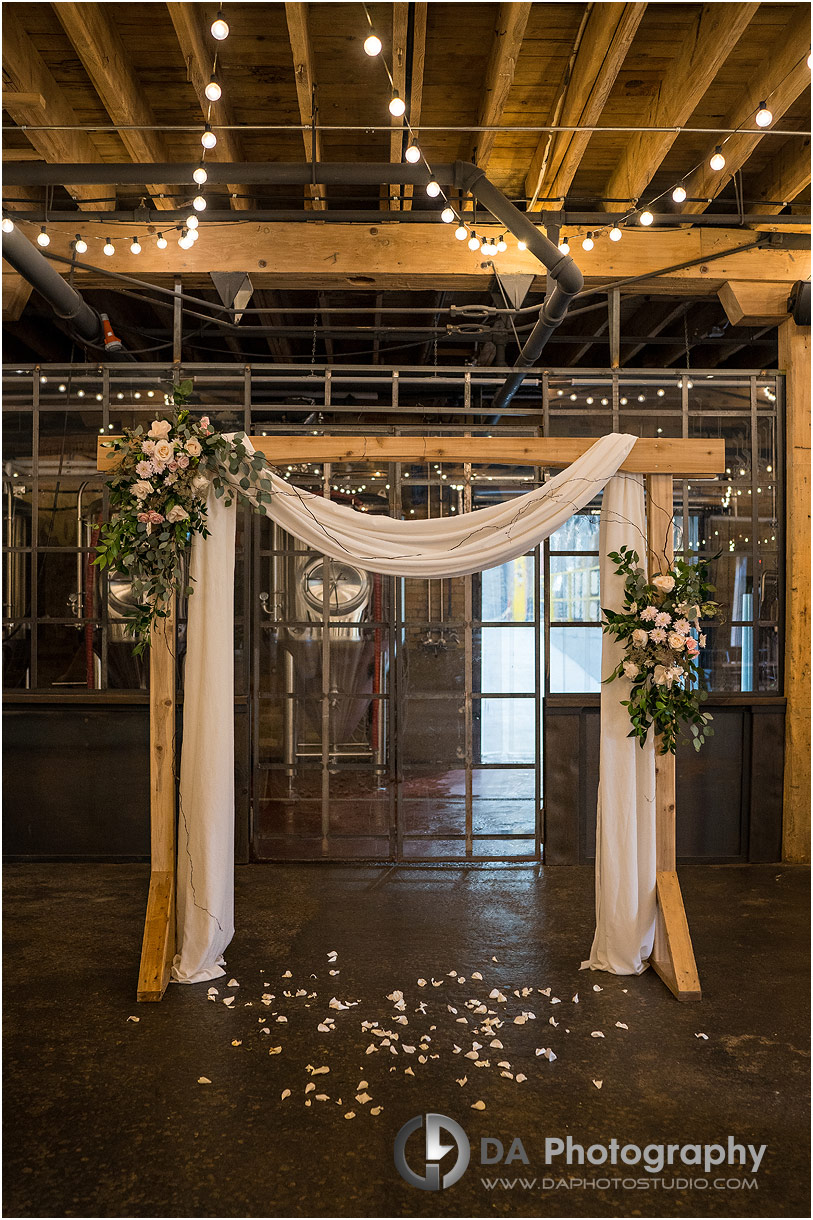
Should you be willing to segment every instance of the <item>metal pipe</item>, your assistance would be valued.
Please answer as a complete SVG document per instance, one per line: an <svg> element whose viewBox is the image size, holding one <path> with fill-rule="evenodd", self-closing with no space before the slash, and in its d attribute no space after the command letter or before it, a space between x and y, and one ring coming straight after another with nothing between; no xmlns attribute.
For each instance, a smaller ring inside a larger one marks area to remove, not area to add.
<svg viewBox="0 0 813 1220"><path fill-rule="evenodd" d="M99 315L65 279L60 275L16 227L12 232L3 235L2 250L4 259L43 296L58 317L66 321L80 339L93 344L104 343L102 323Z"/></svg>

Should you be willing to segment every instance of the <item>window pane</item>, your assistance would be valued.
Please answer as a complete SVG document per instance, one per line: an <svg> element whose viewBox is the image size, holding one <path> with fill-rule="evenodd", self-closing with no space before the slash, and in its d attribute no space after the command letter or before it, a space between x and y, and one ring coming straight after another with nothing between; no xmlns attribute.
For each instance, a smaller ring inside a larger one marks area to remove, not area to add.
<svg viewBox="0 0 813 1220"><path fill-rule="evenodd" d="M580 621L599 622L601 617L599 587L599 556L552 556L550 560L550 617L552 622Z"/></svg>
<svg viewBox="0 0 813 1220"><path fill-rule="evenodd" d="M550 692L561 693L599 692L600 688L601 644L602 633L599 627L580 627L560 628L552 627L550 633Z"/></svg>
<svg viewBox="0 0 813 1220"><path fill-rule="evenodd" d="M481 690L486 693L533 693L535 686L535 631L533 627L482 627L481 632Z"/></svg>
<svg viewBox="0 0 813 1220"><path fill-rule="evenodd" d="M500 622L532 622L534 617L534 557L528 554L501 566L484 571L481 580L481 617L483 621Z"/></svg>
<svg viewBox="0 0 813 1220"><path fill-rule="evenodd" d="M707 644L701 648L699 658L701 673L709 690L717 692L731 692L752 690L754 670L753 631L751 627L723 624L703 628Z"/></svg>
<svg viewBox="0 0 813 1220"><path fill-rule="evenodd" d="M536 758L535 737L535 701L531 699L494 699L484 698L479 701L480 735L480 762L487 763L533 762Z"/></svg>
<svg viewBox="0 0 813 1220"><path fill-rule="evenodd" d="M550 548L551 552L559 550L597 551L599 546L599 536L600 508L596 507L570 517L566 523L550 537Z"/></svg>

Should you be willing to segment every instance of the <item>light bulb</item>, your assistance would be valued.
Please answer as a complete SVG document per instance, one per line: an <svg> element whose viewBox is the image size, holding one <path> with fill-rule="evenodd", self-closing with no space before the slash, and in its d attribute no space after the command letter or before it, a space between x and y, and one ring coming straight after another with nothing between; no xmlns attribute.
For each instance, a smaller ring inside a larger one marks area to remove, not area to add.
<svg viewBox="0 0 813 1220"><path fill-rule="evenodd" d="M582 243L582 248L586 251L591 251L594 247L594 243L592 235L589 231Z"/></svg>
<svg viewBox="0 0 813 1220"><path fill-rule="evenodd" d="M193 244L197 241L200 235L199 229L194 228L189 231L188 236Z"/></svg>
<svg viewBox="0 0 813 1220"><path fill-rule="evenodd" d="M660 387L657 391L657 396L659 397L663 397L665 393L664 389Z"/></svg>
<svg viewBox="0 0 813 1220"><path fill-rule="evenodd" d="M197 184L202 185L207 181L208 177L206 169L200 164L193 172L193 179Z"/></svg>
<svg viewBox="0 0 813 1220"><path fill-rule="evenodd" d="M197 215L191 214L186 220L185 225L187 229L197 229L199 222Z"/></svg>
<svg viewBox="0 0 813 1220"><path fill-rule="evenodd" d="M644 210L639 217L640 224L646 227L652 225L654 218L653 214L648 210Z"/></svg>
<svg viewBox="0 0 813 1220"><path fill-rule="evenodd" d="M192 207L198 212L202 212L207 207L205 197L198 195L193 200Z"/></svg>
<svg viewBox="0 0 813 1220"><path fill-rule="evenodd" d="M217 137L212 131L210 125L207 123L201 138L201 143L204 148L211 149L215 147L217 143Z"/></svg>
<svg viewBox="0 0 813 1220"><path fill-rule="evenodd" d="M570 246L566 237L565 236L559 244L558 248L563 255L568 255L570 251Z"/></svg>
<svg viewBox="0 0 813 1220"><path fill-rule="evenodd" d="M222 92L221 87L213 73L205 88L204 92L206 97L209 101L216 102L221 98Z"/></svg>
<svg viewBox="0 0 813 1220"><path fill-rule="evenodd" d="M461 224L455 230L454 234L456 238L461 241L467 239L468 231L465 226Z"/></svg>
<svg viewBox="0 0 813 1220"><path fill-rule="evenodd" d="M167 248L168 243L166 238L164 237L162 233L158 233L157 246L159 249L163 249Z"/></svg>
<svg viewBox="0 0 813 1220"><path fill-rule="evenodd" d="M518 251L524 251L527 249L527 245L524 241L520 240L517 244Z"/></svg>
<svg viewBox="0 0 813 1220"><path fill-rule="evenodd" d="M134 237L130 247L130 252L135 255L141 254L142 247L138 241L137 237Z"/></svg>
<svg viewBox="0 0 813 1220"><path fill-rule="evenodd" d="M210 28L212 36L219 41L225 40L229 34L229 27L222 14L222 10L219 10L216 18L213 22Z"/></svg>
<svg viewBox="0 0 813 1220"><path fill-rule="evenodd" d="M471 235L468 242L468 246L471 251L476 251L480 248L481 244L480 240L474 231Z"/></svg>
<svg viewBox="0 0 813 1220"><path fill-rule="evenodd" d="M382 49L382 43L380 39L375 33L371 32L365 40L363 45L365 53L371 57L378 55Z"/></svg>
<svg viewBox="0 0 813 1220"><path fill-rule="evenodd" d="M621 229L617 226L613 226L609 233L609 237L611 241L616 242L622 239L622 233Z"/></svg>
<svg viewBox="0 0 813 1220"><path fill-rule="evenodd" d="M710 159L709 163L711 168L716 171L721 171L725 166L726 162L721 150L721 146L718 145Z"/></svg>
<svg viewBox="0 0 813 1220"><path fill-rule="evenodd" d="M87 244L81 236L81 235L77 233L74 245L75 252L81 254L86 253L88 248Z"/></svg>
<svg viewBox="0 0 813 1220"><path fill-rule="evenodd" d="M193 243L188 233L183 234L178 242L179 247L185 250L190 249Z"/></svg>
<svg viewBox="0 0 813 1220"><path fill-rule="evenodd" d="M765 100L760 102L755 118L756 125L762 128L768 127L771 123L773 119L772 113L768 108Z"/></svg>
<svg viewBox="0 0 813 1220"><path fill-rule="evenodd" d="M441 211L441 220L445 223L451 223L455 218L455 214L453 209L448 205Z"/></svg>
<svg viewBox="0 0 813 1220"><path fill-rule="evenodd" d="M4 217L2 221L2 231L5 233L9 233L13 231L15 227L12 220L8 217Z"/></svg>
<svg viewBox="0 0 813 1220"><path fill-rule="evenodd" d="M684 202L687 196L687 192L681 183L674 188L672 195L672 200L676 203L680 203Z"/></svg>
<svg viewBox="0 0 813 1220"><path fill-rule="evenodd" d="M496 246L490 237L486 237L482 242L482 253L489 256L496 254L497 250Z"/></svg>
<svg viewBox="0 0 813 1220"><path fill-rule="evenodd" d="M422 156L418 145L413 143L408 146L405 152L405 158L407 162L414 164L418 162Z"/></svg>
<svg viewBox="0 0 813 1220"><path fill-rule="evenodd" d="M47 232L45 226L42 226L40 232L37 237L37 244L42 247L47 247L50 243L50 237Z"/></svg>
<svg viewBox="0 0 813 1220"><path fill-rule="evenodd" d="M497 243L497 248L498 252L505 252L507 249L507 243L504 235L501 235Z"/></svg>
<svg viewBox="0 0 813 1220"><path fill-rule="evenodd" d="M113 244L109 237L108 237L105 244L103 248L103 253L107 256L112 256L115 252L115 248Z"/></svg>
<svg viewBox="0 0 813 1220"><path fill-rule="evenodd" d="M436 198L440 193L440 185L433 179L426 184L426 193L431 198Z"/></svg>
<svg viewBox="0 0 813 1220"><path fill-rule="evenodd" d="M389 106L389 112L395 117L400 117L404 115L406 107L404 102L396 91L390 101Z"/></svg>

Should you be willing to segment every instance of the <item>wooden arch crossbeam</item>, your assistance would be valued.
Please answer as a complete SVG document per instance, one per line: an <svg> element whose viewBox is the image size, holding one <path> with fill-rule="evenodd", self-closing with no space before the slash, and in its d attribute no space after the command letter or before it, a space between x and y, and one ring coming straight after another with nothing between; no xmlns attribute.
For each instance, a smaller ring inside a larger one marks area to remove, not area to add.
<svg viewBox="0 0 813 1220"><path fill-rule="evenodd" d="M176 797L174 755L175 703L174 616L156 625L150 647L150 767L151 875L137 992L138 1001L160 1001L168 984L175 945ZM320 462L371 461L455 461L471 463L529 465L552 468L567 467L595 443L595 438L562 438L335 436L250 436L253 447L276 465ZM701 988L676 868L675 827L675 757L656 753L656 933L650 964L679 1001L701 1000ZM650 576L669 565L673 557L673 477L711 477L725 472L725 448L723 440L671 439L661 440L638 439L620 470L646 474ZM98 437L97 467L101 472L114 468L118 459L110 447L111 437Z"/></svg>

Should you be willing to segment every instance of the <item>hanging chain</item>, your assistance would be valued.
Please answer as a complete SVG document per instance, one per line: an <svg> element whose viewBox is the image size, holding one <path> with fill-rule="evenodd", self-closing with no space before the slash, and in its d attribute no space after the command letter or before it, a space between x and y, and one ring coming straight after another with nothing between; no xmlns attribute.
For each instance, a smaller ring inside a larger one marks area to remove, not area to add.
<svg viewBox="0 0 813 1220"><path fill-rule="evenodd" d="M315 310L313 320L312 349L311 354L311 366L315 366L316 357L317 335L318 311Z"/></svg>

